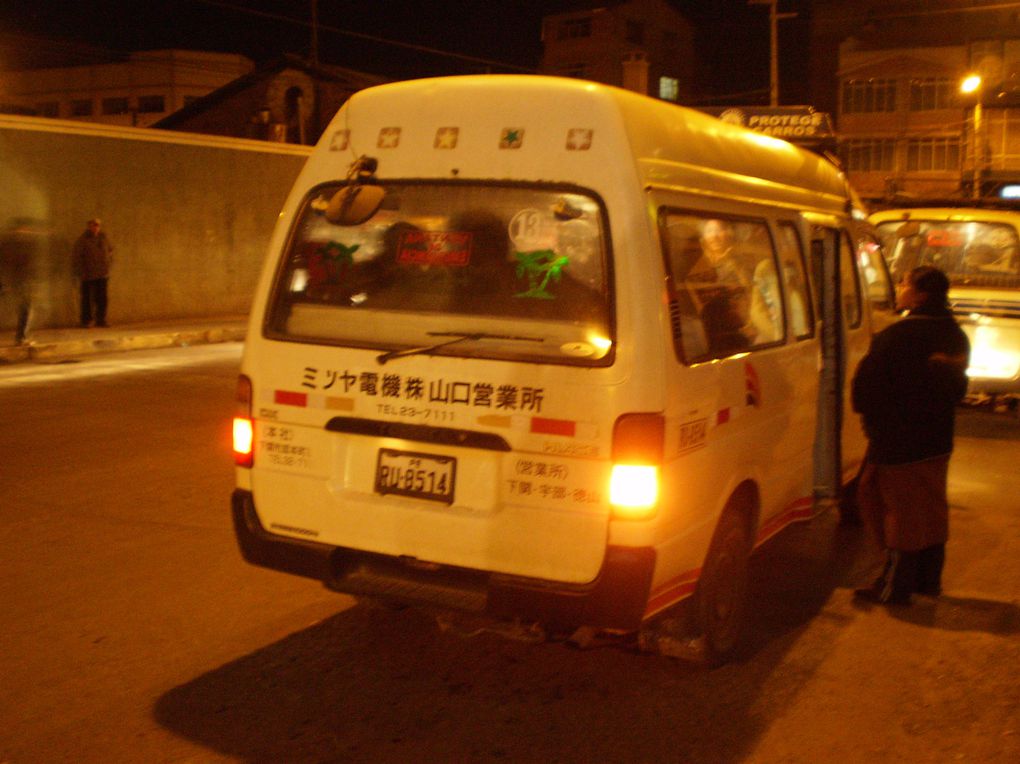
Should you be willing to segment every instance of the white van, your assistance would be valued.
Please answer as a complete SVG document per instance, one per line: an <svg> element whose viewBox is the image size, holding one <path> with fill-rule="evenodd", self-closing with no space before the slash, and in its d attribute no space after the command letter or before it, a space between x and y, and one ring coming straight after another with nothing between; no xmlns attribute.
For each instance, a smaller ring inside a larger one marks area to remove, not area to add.
<svg viewBox="0 0 1020 764"><path fill-rule="evenodd" d="M890 268L897 279L918 265L934 265L945 271L950 280L950 305L971 343L971 361L968 369L969 389L972 394L1020 396L1020 211L1010 209L978 208L916 208L884 210L870 217L884 243Z"/></svg>
<svg viewBox="0 0 1020 764"><path fill-rule="evenodd" d="M851 242L850 200L844 179L830 163L787 143L640 95L584 81L530 76L476 76L394 83L356 93L330 124L283 209L255 298L239 386L233 514L241 549L250 562L319 579L336 591L520 620L561 634L582 627L629 633L694 594L694 623L710 659L723 659L736 646L742 621L748 554L784 526L813 515L818 494L832 496L861 461L865 443L854 416L842 417L843 379L867 348L876 312L893 316L888 277L874 241Z"/></svg>

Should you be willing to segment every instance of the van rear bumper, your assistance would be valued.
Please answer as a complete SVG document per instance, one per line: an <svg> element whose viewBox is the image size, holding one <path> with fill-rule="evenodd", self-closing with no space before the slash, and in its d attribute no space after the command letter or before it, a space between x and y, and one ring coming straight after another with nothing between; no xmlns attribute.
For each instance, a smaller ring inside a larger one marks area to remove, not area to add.
<svg viewBox="0 0 1020 764"><path fill-rule="evenodd" d="M321 581L325 586L338 592L408 604L460 610L500 619L517 619L540 623L553 630L570 630L583 626L630 631L639 629L647 602L655 563L655 549L607 546L602 568L593 583L579 585L545 581L420 562L415 560L368 553L274 534L264 529L258 517L250 490L235 489L231 503L235 532L243 559L252 564Z"/></svg>

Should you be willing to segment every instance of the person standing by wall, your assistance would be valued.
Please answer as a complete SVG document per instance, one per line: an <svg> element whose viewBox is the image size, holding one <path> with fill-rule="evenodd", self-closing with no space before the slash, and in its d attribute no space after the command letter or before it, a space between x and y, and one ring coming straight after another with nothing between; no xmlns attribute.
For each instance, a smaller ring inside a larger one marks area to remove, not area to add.
<svg viewBox="0 0 1020 764"><path fill-rule="evenodd" d="M73 270L80 280L81 288L81 326L86 327L91 325L94 312L97 327L107 327L107 285L112 259L113 247L106 235L101 229L101 220L94 218L88 221L86 229L75 243L73 251Z"/></svg>
<svg viewBox="0 0 1020 764"><path fill-rule="evenodd" d="M875 335L871 347L857 368L852 383L853 407L862 416L869 447L857 488L857 499L863 520L886 553L884 569L872 586L855 590L855 598L865 601L901 605L910 604L912 594L939 596L948 530L947 472L954 436L955 408L966 394L969 341L948 309L949 280L943 272L928 265L909 270L897 288L897 308L908 311L906 317Z"/></svg>
<svg viewBox="0 0 1020 764"><path fill-rule="evenodd" d="M9 222L0 238L0 287L13 302L16 315L15 344L21 345L29 341L33 316L38 306L38 295L43 268L43 259L47 239L45 229L40 221L29 218L16 218Z"/></svg>

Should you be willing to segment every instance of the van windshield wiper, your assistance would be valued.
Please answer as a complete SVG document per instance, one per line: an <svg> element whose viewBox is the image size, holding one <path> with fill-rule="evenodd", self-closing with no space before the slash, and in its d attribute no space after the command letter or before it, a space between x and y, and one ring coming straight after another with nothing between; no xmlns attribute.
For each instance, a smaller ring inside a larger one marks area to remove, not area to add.
<svg viewBox="0 0 1020 764"><path fill-rule="evenodd" d="M378 363L382 365L393 359L418 354L425 354L447 346L466 341L476 341L488 339L530 342L544 342L543 338L537 337L506 335L477 332L472 333L466 332L427 332L427 336L444 337L451 338L425 346L390 351L380 354L376 359Z"/></svg>

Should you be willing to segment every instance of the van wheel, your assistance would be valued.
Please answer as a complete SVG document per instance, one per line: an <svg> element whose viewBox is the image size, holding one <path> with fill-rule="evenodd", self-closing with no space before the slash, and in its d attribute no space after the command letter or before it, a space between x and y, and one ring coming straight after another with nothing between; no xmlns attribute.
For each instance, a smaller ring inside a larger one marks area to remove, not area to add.
<svg viewBox="0 0 1020 764"><path fill-rule="evenodd" d="M746 522L737 512L729 511L723 514L717 527L698 583L696 604L694 615L696 629L703 638L706 663L712 666L721 665L731 658L740 641L745 619L748 582L748 560L750 548L749 534Z"/></svg>

